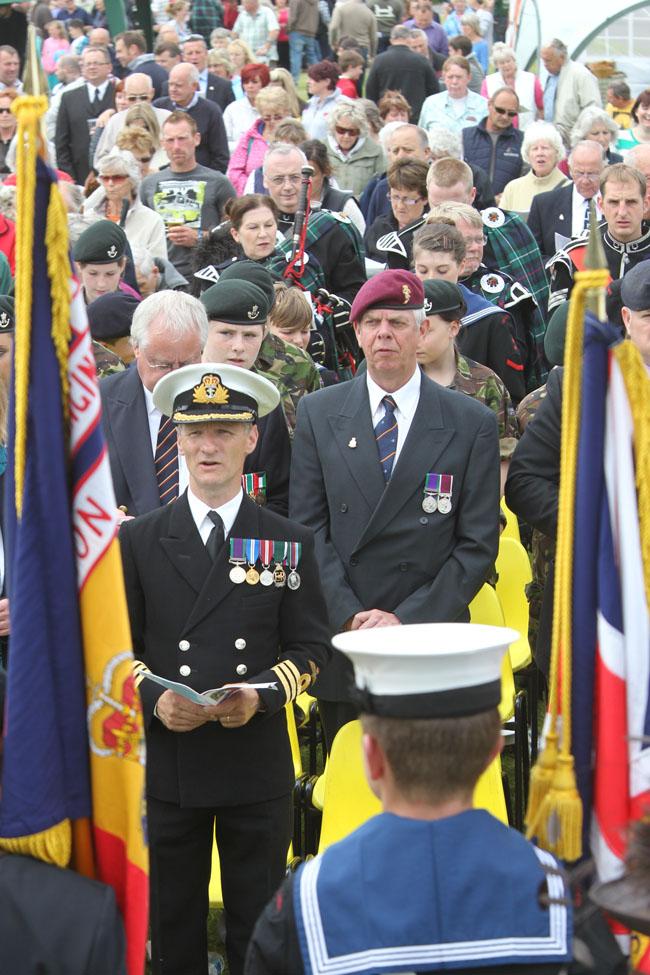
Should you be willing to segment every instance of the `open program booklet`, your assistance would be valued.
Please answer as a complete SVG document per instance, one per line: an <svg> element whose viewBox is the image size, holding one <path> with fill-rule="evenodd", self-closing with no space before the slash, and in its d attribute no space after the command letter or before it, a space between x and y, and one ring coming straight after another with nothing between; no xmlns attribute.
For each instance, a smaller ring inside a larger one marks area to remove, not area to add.
<svg viewBox="0 0 650 975"><path fill-rule="evenodd" d="M135 661L134 666L134 674L137 686L146 678L202 706L211 706L219 704L235 694L239 689L247 687L257 690L277 689L277 682L261 683L245 683L230 684L224 687L207 690L203 692L198 692L185 684L164 678L153 673L140 661Z"/></svg>

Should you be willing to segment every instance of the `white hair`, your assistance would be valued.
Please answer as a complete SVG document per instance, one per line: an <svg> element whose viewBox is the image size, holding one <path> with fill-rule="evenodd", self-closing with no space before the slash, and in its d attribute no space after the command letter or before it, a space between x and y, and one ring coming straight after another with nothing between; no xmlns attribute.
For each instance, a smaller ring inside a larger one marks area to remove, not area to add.
<svg viewBox="0 0 650 975"><path fill-rule="evenodd" d="M389 137L400 128L411 123L396 121L387 122L380 131L379 136L379 141L383 148L386 150Z"/></svg>
<svg viewBox="0 0 650 975"><path fill-rule="evenodd" d="M600 159L601 163L606 164L606 153L602 145L594 140L589 140L585 139L578 142L572 148L568 158L569 166L571 169L576 150L584 148L599 152Z"/></svg>
<svg viewBox="0 0 650 975"><path fill-rule="evenodd" d="M496 68L501 63L505 61L512 60L516 63L516 53L511 47L501 42L495 42L492 51L492 59Z"/></svg>
<svg viewBox="0 0 650 975"><path fill-rule="evenodd" d="M571 143L572 147L576 146L578 142L588 139L589 133L594 126L599 123L605 125L610 134L610 143L614 141L618 134L618 127L611 116L605 111L595 106L587 106L579 115L571 131Z"/></svg>
<svg viewBox="0 0 650 975"><path fill-rule="evenodd" d="M339 102L330 112L328 120L328 131L334 137L336 125L340 123L345 118L349 118L354 127L358 129L360 136L367 136L369 128L365 111L353 101Z"/></svg>
<svg viewBox="0 0 650 975"><path fill-rule="evenodd" d="M102 157L98 164L97 168L99 176L112 175L126 175L131 183L132 195L136 197L141 181L141 172L139 164L135 157L130 151L114 148L108 153Z"/></svg>
<svg viewBox="0 0 650 975"><path fill-rule="evenodd" d="M274 143L265 154L263 165L263 173L266 174L268 161L275 156L281 156L285 157L293 153L297 153L301 159L301 167L308 164L307 158L303 151L295 145L288 143Z"/></svg>
<svg viewBox="0 0 650 975"><path fill-rule="evenodd" d="M142 348L146 346L149 331L154 322L162 320L173 342L192 333L200 335L201 349L205 346L208 333L208 320L206 311L202 303L196 298L183 292L165 290L151 295L139 304L134 314L131 325L131 339L134 347Z"/></svg>
<svg viewBox="0 0 650 975"><path fill-rule="evenodd" d="M429 146L434 160L447 157L461 159L462 155L462 145L461 136L452 130L439 125L434 125L428 132L428 136Z"/></svg>
<svg viewBox="0 0 650 975"><path fill-rule="evenodd" d="M553 124L545 121L535 121L526 128L521 149L521 155L525 162L530 165L529 153L532 146L541 142L546 142L555 150L556 156L556 163L563 159L565 153L562 139L558 130Z"/></svg>

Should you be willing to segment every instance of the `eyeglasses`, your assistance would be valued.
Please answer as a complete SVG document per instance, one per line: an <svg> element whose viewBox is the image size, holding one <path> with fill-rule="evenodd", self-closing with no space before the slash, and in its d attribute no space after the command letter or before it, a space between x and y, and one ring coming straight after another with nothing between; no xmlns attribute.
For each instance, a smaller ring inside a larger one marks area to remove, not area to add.
<svg viewBox="0 0 650 975"><path fill-rule="evenodd" d="M390 192L387 194L389 201L395 204L406 206L413 206L424 201L424 197L409 198Z"/></svg>
<svg viewBox="0 0 650 975"><path fill-rule="evenodd" d="M277 122L282 121L285 116L280 114L280 115L276 114L271 116L261 116L262 121L266 124L270 122Z"/></svg>
<svg viewBox="0 0 650 975"><path fill-rule="evenodd" d="M584 179L590 182L597 182L600 180L601 174L600 172L584 172L572 170L572 175L574 179Z"/></svg>
<svg viewBox="0 0 650 975"><path fill-rule="evenodd" d="M144 357L149 368L155 371L168 372L184 367L188 365L195 364L196 360L194 359L185 361L163 362L153 362Z"/></svg>
<svg viewBox="0 0 650 975"><path fill-rule="evenodd" d="M499 115L506 116L506 114L508 118L515 118L520 112L513 110L509 110L499 106L494 105L493 108Z"/></svg>
<svg viewBox="0 0 650 975"><path fill-rule="evenodd" d="M342 127L337 125L335 127L335 132L339 135L357 136L360 134L358 129Z"/></svg>
<svg viewBox="0 0 650 975"><path fill-rule="evenodd" d="M294 175L286 175L270 177L269 182L274 186L279 187L286 183L292 186L296 186L300 184L302 179L301 175L296 174Z"/></svg>
<svg viewBox="0 0 650 975"><path fill-rule="evenodd" d="M151 96L142 94L143 95L129 95L125 96L126 101L133 103L138 102L145 102L149 101L150 97Z"/></svg>
<svg viewBox="0 0 650 975"><path fill-rule="evenodd" d="M464 241L466 245L485 246L487 242L487 238L483 235L482 236L472 237L465 237Z"/></svg>
<svg viewBox="0 0 650 975"><path fill-rule="evenodd" d="M115 175L109 174L104 175L99 175L99 180L103 182L108 182L121 183L130 178L126 175L120 174Z"/></svg>

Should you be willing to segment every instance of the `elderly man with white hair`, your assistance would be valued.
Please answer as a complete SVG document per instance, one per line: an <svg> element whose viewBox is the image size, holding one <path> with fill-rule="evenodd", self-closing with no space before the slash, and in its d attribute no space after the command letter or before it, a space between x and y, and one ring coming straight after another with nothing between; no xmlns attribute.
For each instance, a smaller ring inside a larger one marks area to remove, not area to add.
<svg viewBox="0 0 650 975"><path fill-rule="evenodd" d="M114 147L119 133L125 126L127 113L131 107L141 102L151 103L154 97L155 92L153 83L150 77L144 73L136 72L126 78L124 84L124 92L127 103L127 108L113 115L105 126L96 148L94 158L94 166L97 167L102 157L109 153ZM160 126L170 113L169 109L160 108L152 106Z"/></svg>
<svg viewBox="0 0 650 975"><path fill-rule="evenodd" d="M564 148L560 134L555 126L547 122L535 122L526 129L521 149L522 158L530 167L530 171L525 175L508 183L501 196L500 205L502 209L514 211L523 215L527 215L536 194L549 191L567 183L567 177L558 169L558 164L564 157Z"/></svg>
<svg viewBox="0 0 650 975"><path fill-rule="evenodd" d="M544 118L558 127L565 142L569 141L571 130L582 110L590 105L603 106L597 79L586 66L570 59L567 47L561 40L554 38L540 50L540 56L547 74L544 90Z"/></svg>
<svg viewBox="0 0 650 975"><path fill-rule="evenodd" d="M157 99L154 107L185 112L194 119L201 138L196 153L197 162L202 166L225 173L227 169L229 158L228 142L222 112L218 104L200 96L199 71L193 64L183 62L170 70L168 85L169 96Z"/></svg>

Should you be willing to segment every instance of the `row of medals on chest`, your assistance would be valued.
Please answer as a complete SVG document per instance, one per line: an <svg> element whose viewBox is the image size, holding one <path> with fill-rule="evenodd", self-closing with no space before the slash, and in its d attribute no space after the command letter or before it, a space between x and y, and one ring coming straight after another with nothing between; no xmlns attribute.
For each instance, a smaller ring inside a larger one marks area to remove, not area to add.
<svg viewBox="0 0 650 975"><path fill-rule="evenodd" d="M294 591L300 587L301 579L297 569L300 560L302 545L297 542L276 542L268 540L232 538L230 542L230 562L233 566L229 573L230 580L235 584L246 583L251 586L259 584L265 587L273 586L280 588L285 586ZM257 561L261 561L262 567L259 571L256 567ZM287 573L285 566L289 569Z"/></svg>

